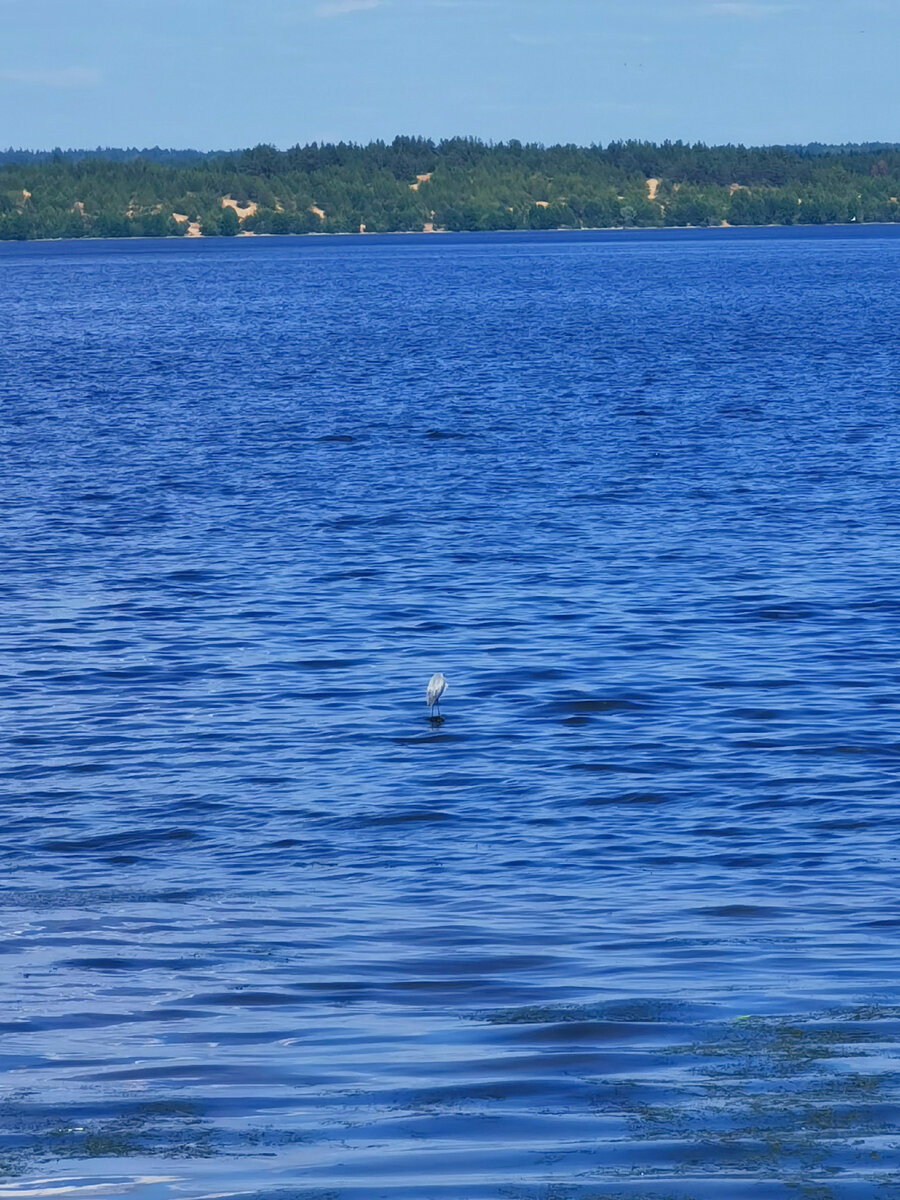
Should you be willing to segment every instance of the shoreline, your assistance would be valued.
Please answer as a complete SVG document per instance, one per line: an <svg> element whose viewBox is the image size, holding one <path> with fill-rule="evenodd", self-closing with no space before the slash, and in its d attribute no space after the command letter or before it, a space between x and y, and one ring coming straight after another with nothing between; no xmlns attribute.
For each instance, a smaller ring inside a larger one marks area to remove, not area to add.
<svg viewBox="0 0 900 1200"><path fill-rule="evenodd" d="M249 231L232 236L196 234L152 236L101 237L0 239L0 248L11 245L100 243L125 244L134 242L149 243L208 243L217 244L235 242L270 241L274 239L292 239L301 240L331 238L367 239L393 237L398 238L489 237L544 236L607 233L630 235L676 233L722 234L749 233L755 230L857 230L900 229L900 222L864 222L811 223L697 226L606 226L575 228L562 226L550 229L480 230L435 230L350 231L312 231L305 233L257 233Z"/></svg>

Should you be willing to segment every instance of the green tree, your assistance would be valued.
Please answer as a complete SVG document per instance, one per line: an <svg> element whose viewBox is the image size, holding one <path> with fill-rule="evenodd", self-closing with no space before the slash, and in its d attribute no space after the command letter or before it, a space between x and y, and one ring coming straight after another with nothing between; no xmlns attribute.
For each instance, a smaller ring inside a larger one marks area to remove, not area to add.
<svg viewBox="0 0 900 1200"><path fill-rule="evenodd" d="M222 211L219 221L219 232L221 236L232 237L237 235L240 230L240 220L234 208L230 207L225 207Z"/></svg>

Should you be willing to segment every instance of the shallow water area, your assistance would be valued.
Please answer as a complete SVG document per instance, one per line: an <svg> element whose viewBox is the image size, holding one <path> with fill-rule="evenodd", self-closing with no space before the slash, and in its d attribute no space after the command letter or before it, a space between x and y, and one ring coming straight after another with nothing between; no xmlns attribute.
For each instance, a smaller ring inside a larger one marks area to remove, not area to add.
<svg viewBox="0 0 900 1200"><path fill-rule="evenodd" d="M320 238L0 245L2 460L3 877L3 1089L0 1095L0 1200L47 1196L281 1200L864 1200L899 1196L898 784L900 761L900 409L896 230L805 230L671 234ZM448 676L439 721L429 721L424 687L435 670Z"/></svg>

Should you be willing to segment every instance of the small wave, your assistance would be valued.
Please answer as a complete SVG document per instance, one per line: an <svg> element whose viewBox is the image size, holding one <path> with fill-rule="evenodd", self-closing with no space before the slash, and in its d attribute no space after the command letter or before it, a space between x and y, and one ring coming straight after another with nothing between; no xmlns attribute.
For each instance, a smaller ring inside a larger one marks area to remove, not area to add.
<svg viewBox="0 0 900 1200"><path fill-rule="evenodd" d="M153 827L92 836L80 839L58 840L47 840L39 845L42 850L53 853L63 853L82 854L127 849L142 850L161 843L194 841L201 836L197 831L185 828L175 828L163 829Z"/></svg>

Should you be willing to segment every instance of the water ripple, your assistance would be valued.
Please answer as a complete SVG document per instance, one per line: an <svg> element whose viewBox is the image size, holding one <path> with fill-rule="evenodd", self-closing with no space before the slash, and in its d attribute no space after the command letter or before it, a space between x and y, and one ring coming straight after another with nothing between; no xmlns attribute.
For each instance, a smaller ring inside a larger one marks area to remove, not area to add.
<svg viewBox="0 0 900 1200"><path fill-rule="evenodd" d="M897 239L811 230L634 237L246 239L238 243L0 245L5 330L0 443L4 464L0 671L4 692L3 956L0 1200L58 1196L302 1200L863 1200L900 1194L895 1141L900 1070L897 907L900 552ZM436 669L449 678L440 721L429 722L423 688Z"/></svg>

